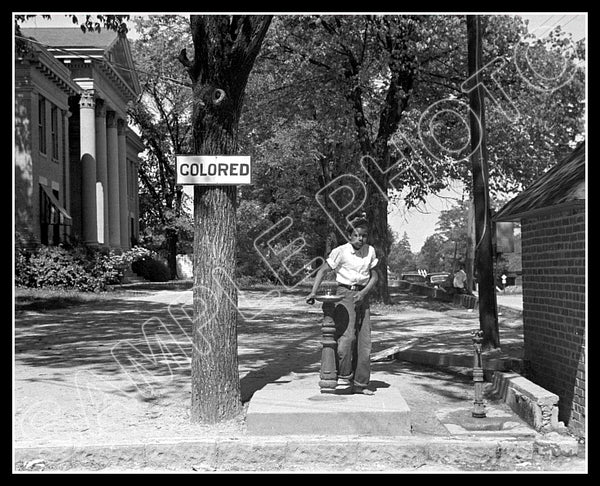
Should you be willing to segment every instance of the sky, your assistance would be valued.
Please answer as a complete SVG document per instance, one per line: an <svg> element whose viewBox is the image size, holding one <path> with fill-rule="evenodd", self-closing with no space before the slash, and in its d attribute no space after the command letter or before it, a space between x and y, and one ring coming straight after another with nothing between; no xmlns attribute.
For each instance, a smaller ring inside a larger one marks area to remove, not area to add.
<svg viewBox="0 0 600 486"><path fill-rule="evenodd" d="M436 224L441 211L450 208L456 200L462 198L462 188L458 185L427 198L426 202L418 207L410 210L402 207L392 207L389 216L389 223L392 228L401 238L405 231L411 244L411 250L416 253L420 250L426 238L434 233ZM587 12L497 12L499 14L506 13L512 15L518 15L529 20L529 32L542 36L559 24L563 30L571 33L574 41L587 37ZM71 20L61 13L55 15L49 22L37 16L22 25L26 27L70 27L74 26ZM131 32L127 35L132 39L136 37L136 32Z"/></svg>

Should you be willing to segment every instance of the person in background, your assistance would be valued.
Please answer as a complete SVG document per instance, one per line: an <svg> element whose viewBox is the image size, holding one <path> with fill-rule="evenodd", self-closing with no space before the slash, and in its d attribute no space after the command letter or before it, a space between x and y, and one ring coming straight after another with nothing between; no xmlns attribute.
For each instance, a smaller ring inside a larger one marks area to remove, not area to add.
<svg viewBox="0 0 600 486"><path fill-rule="evenodd" d="M469 293L466 287L467 276L464 270L464 265L461 264L458 271L455 272L453 282L453 286L456 293L461 294L465 294Z"/></svg>

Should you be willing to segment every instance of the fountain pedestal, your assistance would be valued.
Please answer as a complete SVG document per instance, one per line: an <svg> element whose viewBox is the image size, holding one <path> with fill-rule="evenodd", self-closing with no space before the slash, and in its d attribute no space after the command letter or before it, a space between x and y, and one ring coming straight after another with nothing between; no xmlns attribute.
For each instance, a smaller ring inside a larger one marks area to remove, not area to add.
<svg viewBox="0 0 600 486"><path fill-rule="evenodd" d="M322 310L323 310L322 333L322 347L320 377L319 386L322 393L331 393L335 391L337 384L337 371L335 354L336 352L336 342L334 338L335 329L334 316L336 303L342 300L343 296L329 295L316 296L315 299L323 303Z"/></svg>

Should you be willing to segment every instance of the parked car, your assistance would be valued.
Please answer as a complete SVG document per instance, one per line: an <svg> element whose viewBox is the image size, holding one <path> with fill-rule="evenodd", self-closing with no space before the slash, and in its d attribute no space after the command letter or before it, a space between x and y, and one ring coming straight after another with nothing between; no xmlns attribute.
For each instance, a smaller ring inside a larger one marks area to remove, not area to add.
<svg viewBox="0 0 600 486"><path fill-rule="evenodd" d="M446 272L432 272L425 277L425 282L428 286L438 288L442 287L447 286L448 280L449 282L450 273Z"/></svg>
<svg viewBox="0 0 600 486"><path fill-rule="evenodd" d="M411 272L409 273L403 273L401 276L401 280L407 281L411 283L426 283L426 277L416 272Z"/></svg>

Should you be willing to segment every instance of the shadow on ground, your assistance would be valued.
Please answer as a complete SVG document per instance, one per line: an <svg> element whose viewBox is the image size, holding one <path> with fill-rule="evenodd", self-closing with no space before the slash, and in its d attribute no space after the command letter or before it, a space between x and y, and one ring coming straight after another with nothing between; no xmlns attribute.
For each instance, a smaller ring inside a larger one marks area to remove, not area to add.
<svg viewBox="0 0 600 486"><path fill-rule="evenodd" d="M115 297L91 304L70 302L68 308L55 309L51 306L42 312L18 311L15 321L15 365L55 370L53 380L60 380L79 371L96 374L104 379L123 383L120 389L127 392L149 386L162 387L167 396L189 388L192 350L191 334L193 309L190 304L170 304L146 299L131 298ZM241 315L238 321L238 350L242 401L247 402L255 391L291 372L302 373L319 371L321 348L321 310L319 305L309 306L304 301L306 288L280 291L280 297L264 305L265 291L244 291L240 304ZM471 331L478 328L477 316L445 303L434 302L397 294L394 306L373 305L373 353L398 345L417 350L470 353L472 339ZM522 343L521 329L516 326L501 326L501 341L517 350ZM44 377L30 373L26 379L44 381ZM447 388L444 380L440 380L438 392L444 393ZM172 293L181 296L188 290L179 290ZM434 378L426 386L438 386ZM148 394L140 393L140 399L148 399ZM410 373L410 369L403 368L400 373Z"/></svg>

